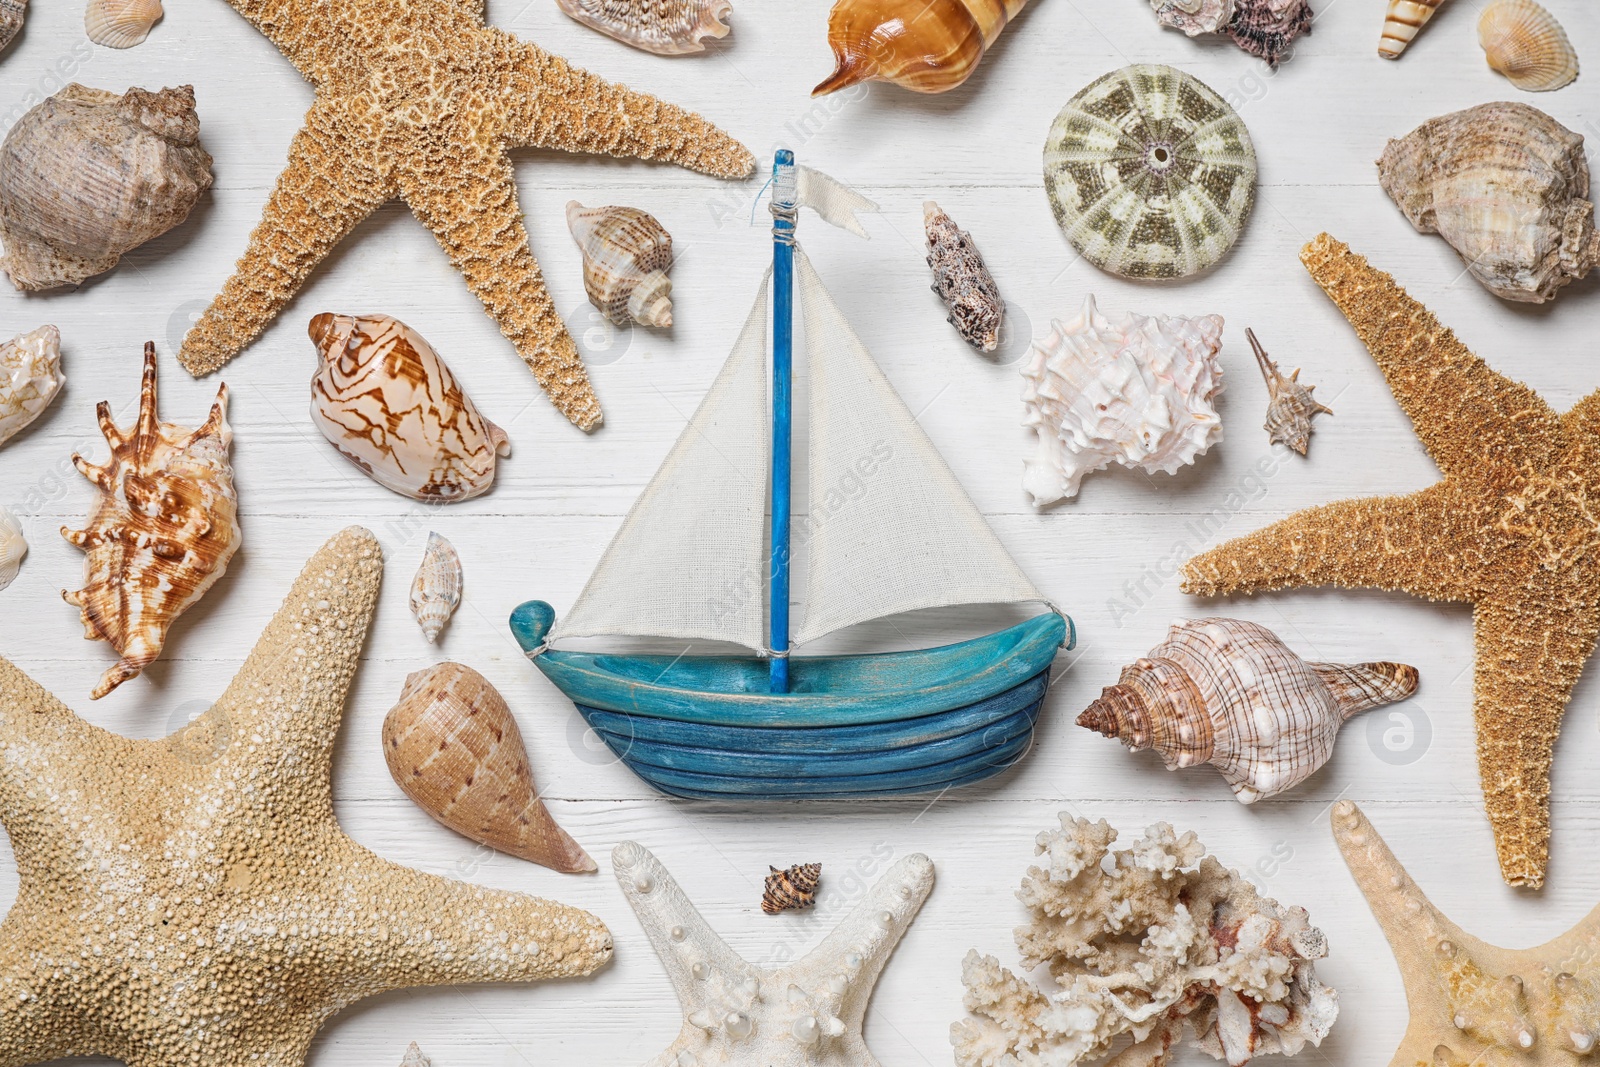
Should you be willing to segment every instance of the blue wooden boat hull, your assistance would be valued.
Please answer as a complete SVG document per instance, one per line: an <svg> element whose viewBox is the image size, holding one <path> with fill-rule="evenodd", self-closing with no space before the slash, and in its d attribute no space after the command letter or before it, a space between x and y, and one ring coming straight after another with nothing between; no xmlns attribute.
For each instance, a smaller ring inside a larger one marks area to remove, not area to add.
<svg viewBox="0 0 1600 1067"><path fill-rule="evenodd" d="M791 658L789 693L768 693L768 660L751 656L632 656L545 650L533 661L570 699L610 750L645 782L670 795L695 799L861 798L939 791L982 780L1006 769L1027 753L1058 649L1072 647L1071 621L1049 613L978 639L932 649L875 655ZM524 650L538 650L555 618L551 607L533 600L513 611L510 627Z"/></svg>

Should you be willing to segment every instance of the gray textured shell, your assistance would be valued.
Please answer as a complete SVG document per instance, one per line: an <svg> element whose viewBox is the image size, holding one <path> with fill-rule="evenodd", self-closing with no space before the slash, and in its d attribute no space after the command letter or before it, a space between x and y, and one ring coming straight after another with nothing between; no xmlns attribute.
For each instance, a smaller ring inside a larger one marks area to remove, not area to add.
<svg viewBox="0 0 1600 1067"><path fill-rule="evenodd" d="M1073 97L1054 120L1044 151L1044 180L1057 222L1084 257L1102 269L1124 277L1162 279L1184 277L1212 267L1234 245L1253 206L1257 164L1252 142L1243 121L1216 92L1195 78L1170 66L1139 63L1102 76Z"/></svg>
<svg viewBox="0 0 1600 1067"><path fill-rule="evenodd" d="M4 50L20 31L25 21L27 8L27 0L0 0L0 50Z"/></svg>
<svg viewBox="0 0 1600 1067"><path fill-rule="evenodd" d="M947 320L968 344L982 352L994 352L998 346L1005 305L994 280L974 242L934 201L924 203L924 219L928 250L927 261L933 275L932 289L943 300L950 312Z"/></svg>

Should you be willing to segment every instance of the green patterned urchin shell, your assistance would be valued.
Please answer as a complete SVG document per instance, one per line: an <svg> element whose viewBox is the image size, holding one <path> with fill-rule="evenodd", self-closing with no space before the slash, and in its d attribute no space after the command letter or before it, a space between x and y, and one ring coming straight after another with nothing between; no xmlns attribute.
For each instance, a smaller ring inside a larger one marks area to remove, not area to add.
<svg viewBox="0 0 1600 1067"><path fill-rule="evenodd" d="M1167 65L1138 64L1104 75L1074 96L1055 118L1044 152L1044 177L1057 222L1084 257L1105 271L1131 278L1179 278L1213 266L1233 246L1253 205L1257 165L1252 142L1242 119L1216 92L1189 74Z"/></svg>

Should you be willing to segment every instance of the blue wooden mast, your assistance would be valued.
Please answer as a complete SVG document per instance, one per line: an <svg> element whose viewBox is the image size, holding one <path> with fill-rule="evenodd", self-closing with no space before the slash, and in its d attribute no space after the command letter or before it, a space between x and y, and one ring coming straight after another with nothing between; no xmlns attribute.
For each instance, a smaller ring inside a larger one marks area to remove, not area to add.
<svg viewBox="0 0 1600 1067"><path fill-rule="evenodd" d="M774 693L788 692L789 611L792 405L793 249L797 216L797 173L792 150L780 149L775 153L773 167L773 193L770 209L773 216L773 401L769 623L770 663L769 690Z"/></svg>

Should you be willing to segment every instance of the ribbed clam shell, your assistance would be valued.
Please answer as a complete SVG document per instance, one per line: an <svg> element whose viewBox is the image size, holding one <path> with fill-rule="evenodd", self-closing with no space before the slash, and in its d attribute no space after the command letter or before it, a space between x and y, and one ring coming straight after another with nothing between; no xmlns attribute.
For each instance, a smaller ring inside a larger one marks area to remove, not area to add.
<svg viewBox="0 0 1600 1067"><path fill-rule="evenodd" d="M1390 59L1396 59L1403 53L1420 30L1433 16L1444 0L1389 0L1378 50L1380 56Z"/></svg>
<svg viewBox="0 0 1600 1067"><path fill-rule="evenodd" d="M1269 432L1269 441L1274 444L1285 444L1301 455L1306 455L1312 430L1311 419L1316 414L1333 414L1330 409L1316 402L1312 396L1315 386L1301 385L1298 380L1299 369L1284 377L1251 330L1247 328L1246 333L1269 391L1269 405L1264 427Z"/></svg>
<svg viewBox="0 0 1600 1067"><path fill-rule="evenodd" d="M979 250L969 235L932 201L924 203L924 217L928 251L927 262L933 274L933 290L945 303L950 312L947 320L967 343L982 352L994 352L998 346L1005 304Z"/></svg>
<svg viewBox="0 0 1600 1067"><path fill-rule="evenodd" d="M4 50L18 34L25 22L27 9L27 0L0 0L0 51Z"/></svg>
<svg viewBox="0 0 1600 1067"><path fill-rule="evenodd" d="M102 46L120 49L132 47L144 41L152 27L163 15L161 0L89 0L85 13L85 31L90 40Z"/></svg>
<svg viewBox="0 0 1600 1067"><path fill-rule="evenodd" d="M1025 7L1028 0L837 0L828 17L828 41L836 60L836 70L813 90L813 95L825 95L868 80L890 82L919 93L941 93L962 85L1007 24Z"/></svg>
<svg viewBox="0 0 1600 1067"><path fill-rule="evenodd" d="M392 778L420 808L445 826L492 848L565 873L596 871L597 867L587 854L552 818L536 790L520 732L502 695L479 673L457 663L445 663L408 675L399 701L384 720L381 742Z"/></svg>
<svg viewBox="0 0 1600 1067"><path fill-rule="evenodd" d="M61 529L65 539L86 551L84 588L61 595L79 608L87 639L108 641L122 658L103 675L91 696L97 700L137 674L160 655L171 623L220 579L241 542L229 449L232 432L226 420L227 386L222 384L206 422L196 430L158 420L157 404L157 363L154 343L146 343L139 409L136 424L125 432L113 423L108 402L97 406L100 428L112 450L109 462L99 467L74 454L73 463L99 490L98 501L84 530Z"/></svg>
<svg viewBox="0 0 1600 1067"><path fill-rule="evenodd" d="M35 420L56 397L65 381L60 365L60 333L54 325L47 325L0 344L0 445Z"/></svg>
<svg viewBox="0 0 1600 1067"><path fill-rule="evenodd" d="M459 605L463 581L462 567L459 556L451 543L437 533L430 533L422 562L412 584L410 596L411 611L428 641L434 643Z"/></svg>
<svg viewBox="0 0 1600 1067"><path fill-rule="evenodd" d="M20 521L8 511L0 506L0 590L6 589L15 579L28 549Z"/></svg>
<svg viewBox="0 0 1600 1067"><path fill-rule="evenodd" d="M556 0L562 11L580 23L634 47L660 55L676 55L705 51L704 38L721 39L729 33L729 27L722 21L732 13L731 0Z"/></svg>
<svg viewBox="0 0 1600 1067"><path fill-rule="evenodd" d="M1574 80L1579 74L1578 57L1561 25L1549 11L1532 0L1496 0L1483 11L1477 31L1489 65L1520 89L1537 92L1560 89Z"/></svg>
<svg viewBox="0 0 1600 1067"><path fill-rule="evenodd" d="M1102 76L1074 96L1055 118L1044 151L1044 178L1056 220L1074 246L1096 267L1131 278L1179 278L1202 271L1218 262L1235 243L1253 206L1257 164L1252 142L1244 123L1220 96L1192 76L1169 66L1138 64Z"/></svg>
<svg viewBox="0 0 1600 1067"><path fill-rule="evenodd" d="M669 270L673 263L672 238L655 218L642 210L623 206L588 208L572 200L566 210L569 229L582 254L585 288L592 303L612 322L622 326L635 322L654 327L669 327L672 323Z"/></svg>

